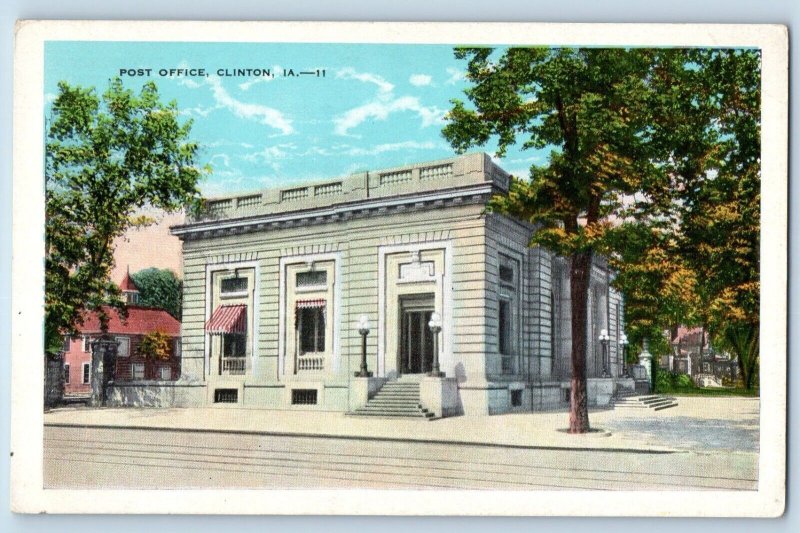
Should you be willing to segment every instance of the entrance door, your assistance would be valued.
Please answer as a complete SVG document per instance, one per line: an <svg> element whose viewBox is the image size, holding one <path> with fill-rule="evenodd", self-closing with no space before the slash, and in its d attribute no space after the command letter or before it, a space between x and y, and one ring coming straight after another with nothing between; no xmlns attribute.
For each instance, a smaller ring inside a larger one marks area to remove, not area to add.
<svg viewBox="0 0 800 533"><path fill-rule="evenodd" d="M434 307L434 298L432 294L417 295L400 297L400 314L401 312L399 347L400 361L399 368L401 373L412 374L424 373L430 371L432 367L434 345L433 336L428 326Z"/></svg>

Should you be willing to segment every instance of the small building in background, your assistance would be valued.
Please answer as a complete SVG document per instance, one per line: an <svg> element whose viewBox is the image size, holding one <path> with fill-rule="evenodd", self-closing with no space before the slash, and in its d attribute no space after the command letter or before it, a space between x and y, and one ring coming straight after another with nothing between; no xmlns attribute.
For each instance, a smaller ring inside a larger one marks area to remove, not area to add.
<svg viewBox="0 0 800 533"><path fill-rule="evenodd" d="M84 313L83 322L78 328L78 335L65 337L63 350L64 372L64 399L69 400L87 399L91 392L91 382L92 342L104 334L119 343L114 378L117 388L124 388L128 385L140 385L146 383L156 383L173 382L180 377L180 322L162 309L138 306L139 292L128 272L119 286L127 303L127 317L122 317L116 309L107 307L103 309L108 317L107 331L102 331L99 313L93 311ZM168 338L168 357L161 359L148 358L140 354L138 349L143 337L158 331Z"/></svg>
<svg viewBox="0 0 800 533"><path fill-rule="evenodd" d="M719 387L733 384L739 376L738 361L725 352L717 352L710 342L708 333L704 328L679 326L676 335L671 341L672 350L670 354L662 356L660 363L661 368L671 372L690 375L697 386Z"/></svg>

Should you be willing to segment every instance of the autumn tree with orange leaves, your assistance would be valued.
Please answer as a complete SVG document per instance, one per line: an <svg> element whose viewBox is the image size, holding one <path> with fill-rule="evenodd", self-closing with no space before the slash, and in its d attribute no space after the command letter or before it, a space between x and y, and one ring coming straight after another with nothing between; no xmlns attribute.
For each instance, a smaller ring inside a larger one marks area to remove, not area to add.
<svg viewBox="0 0 800 533"><path fill-rule="evenodd" d="M492 48L456 48L456 57L467 61L465 101L454 99L442 134L458 152L496 141L498 158L513 144L526 149L552 148L546 164L531 166L529 176L513 177L508 194L494 197L488 208L538 225L530 245L540 245L568 257L572 317L571 384L569 431L576 434L589 431L586 379L587 304L591 264L596 253L607 255L620 272L618 283L628 298L627 313L632 328L657 330L678 316L707 323L721 340L734 333L727 345L744 361L746 370L758 356L751 332L758 332L758 224L757 200L760 185L759 106L760 57L758 51L695 49L587 49L543 48L510 48L499 54ZM724 187L735 182L734 192Z"/></svg>

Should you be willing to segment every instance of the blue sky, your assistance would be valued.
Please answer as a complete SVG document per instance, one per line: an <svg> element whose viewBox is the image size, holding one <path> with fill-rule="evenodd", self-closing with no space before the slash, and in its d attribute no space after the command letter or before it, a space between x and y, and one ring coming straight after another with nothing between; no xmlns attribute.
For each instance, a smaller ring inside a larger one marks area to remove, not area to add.
<svg viewBox="0 0 800 533"><path fill-rule="evenodd" d="M86 42L56 42L45 43L45 100L53 100L60 80L84 86L95 86L100 94L121 69L151 69L149 75L122 75L124 85L137 91L148 78L155 81L164 100L175 99L183 115L194 120L192 135L202 146L200 164L209 163L214 172L201 183L202 193L212 196L344 175L358 171L447 157L454 153L440 133L451 98L463 98L465 62L454 59L451 45L220 43ZM531 164L545 161L548 151L522 151L513 147L499 163L511 173L526 175ZM273 76L219 75L219 70L250 69L269 69ZM161 69L201 69L205 69L206 76L160 75ZM292 69L297 76L284 76L284 69ZM492 153L495 147L491 144L482 150ZM324 77L315 75L317 69L326 71Z"/></svg>

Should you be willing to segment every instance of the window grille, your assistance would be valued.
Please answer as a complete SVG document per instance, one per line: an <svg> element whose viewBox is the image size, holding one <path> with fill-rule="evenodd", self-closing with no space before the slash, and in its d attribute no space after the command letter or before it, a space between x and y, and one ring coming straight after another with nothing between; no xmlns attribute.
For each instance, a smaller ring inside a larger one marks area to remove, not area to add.
<svg viewBox="0 0 800 533"><path fill-rule="evenodd" d="M214 403L238 403L238 389L215 389L214 394Z"/></svg>
<svg viewBox="0 0 800 533"><path fill-rule="evenodd" d="M221 280L221 293L223 294L242 293L248 291L248 279L245 277L233 277L231 278L226 278Z"/></svg>
<svg viewBox="0 0 800 533"><path fill-rule="evenodd" d="M317 405L317 389L292 389L292 405Z"/></svg>
<svg viewBox="0 0 800 533"><path fill-rule="evenodd" d="M316 271L298 272L296 275L296 287L302 287L327 285L327 271L323 270Z"/></svg>

